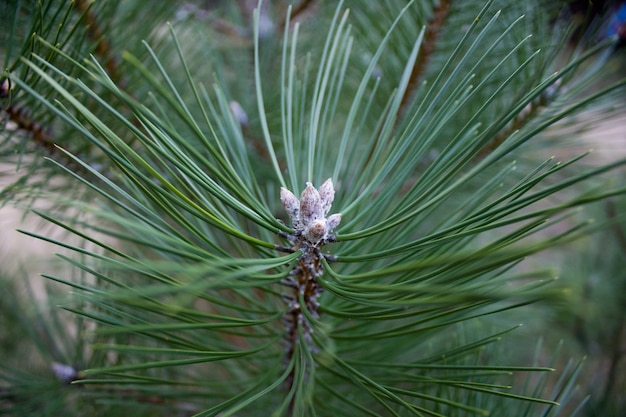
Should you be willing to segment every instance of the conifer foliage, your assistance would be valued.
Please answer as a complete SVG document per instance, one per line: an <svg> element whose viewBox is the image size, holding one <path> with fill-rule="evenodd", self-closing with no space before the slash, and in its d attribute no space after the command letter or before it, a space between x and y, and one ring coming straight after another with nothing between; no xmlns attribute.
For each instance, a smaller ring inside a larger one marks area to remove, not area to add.
<svg viewBox="0 0 626 417"><path fill-rule="evenodd" d="M585 111L610 117L626 82L613 72L617 39L597 28L572 42L574 26L565 9L546 1L317 1L115 2L1 1L2 47L0 158L17 170L12 183L1 191L5 201L28 207L44 222L20 231L49 245L64 265L43 272L49 303L28 303L32 295L10 297L0 305L15 334L32 345L30 364L7 344L8 360L0 360L0 410L8 415L285 416L362 416L575 415L585 404L571 400L580 364L554 369L560 355L548 358L533 340L524 349L538 353L517 359L501 341L513 336L519 322L507 318L529 314L528 304L568 301L568 291L555 283L555 272L538 266L545 252L599 229L575 209L598 201L623 198L624 184L611 182L626 160L587 165L582 155L553 158L554 149L567 147L570 133L582 130ZM13 280L1 280L6 292L20 293Z"/></svg>

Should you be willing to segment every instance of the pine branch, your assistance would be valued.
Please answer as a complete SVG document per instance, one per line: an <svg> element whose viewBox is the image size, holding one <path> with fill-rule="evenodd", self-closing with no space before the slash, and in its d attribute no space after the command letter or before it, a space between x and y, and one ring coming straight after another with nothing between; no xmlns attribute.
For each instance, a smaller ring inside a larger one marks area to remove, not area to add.
<svg viewBox="0 0 626 417"><path fill-rule="evenodd" d="M50 39L36 40L37 54L22 58L22 70L9 76L25 103L35 103L37 112L56 116L86 147L96 151L107 168L95 165L92 152L81 153L70 145L57 150L70 164L49 160L66 179L66 188L88 188L91 198L79 202L61 193L57 201L61 209L35 211L43 220L67 233L55 238L40 230L22 232L64 250L59 256L68 269L43 274L47 280L70 288L73 298L61 302L72 317L91 326L89 336L80 326L68 343L73 360L49 359L54 345L41 352L52 369L56 389L72 381L73 395L112 406L98 411L114 414L131 402L150 416L173 409L198 415L342 415L347 411L363 415L451 415L513 411L519 415L550 414L556 402L569 396L580 368L568 367L552 392L544 361L518 366L498 343L514 329L496 321L535 302L557 302L567 297L551 270L528 267L526 259L587 235L596 229L572 209L626 194L622 184L596 186L626 164L625 160L581 170L578 156L564 162L526 157L515 166L510 159L526 155L521 146L541 148L531 139L625 85L623 80L602 90L589 90L602 73L605 45L598 45L572 61L568 56L559 75L536 80L553 62L557 45L541 56L526 31L546 18L530 7L527 26L521 18L492 10L492 2L471 13L444 2L435 7L430 30L420 30L412 19L433 6L397 0L389 7L370 2L349 14L340 7L330 13L321 3L302 1L284 21L282 50L262 36L260 11L255 11L252 43L242 48L218 48L220 28L192 15L143 50L125 53L118 62L110 42L103 42L108 20L83 2L72 7L90 26L89 43L99 43L101 56L86 60L80 49L62 48ZM13 370L0 376L12 388L4 393L12 401L23 380L29 394L40 389ZM557 79L567 78L569 101L548 95ZM246 20L250 2L223 5ZM310 25L289 24L306 11L312 13ZM214 89L206 88L207 70L219 72ZM368 29L355 38L351 18ZM433 72L433 79L424 84L426 66ZM463 32L447 30L462 21ZM389 69L381 80L378 65ZM444 40L454 47L439 50ZM261 140L250 141L247 129ZM267 158L257 158L256 146Z"/></svg>

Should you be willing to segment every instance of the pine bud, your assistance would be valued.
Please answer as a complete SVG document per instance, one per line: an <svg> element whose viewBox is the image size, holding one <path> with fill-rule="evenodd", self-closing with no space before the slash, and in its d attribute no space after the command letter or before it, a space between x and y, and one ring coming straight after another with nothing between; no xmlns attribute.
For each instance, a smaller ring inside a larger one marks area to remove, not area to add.
<svg viewBox="0 0 626 417"><path fill-rule="evenodd" d="M294 226L298 226L299 220L300 204L298 200L294 194L290 191L283 187L281 187L280 194L281 201Z"/></svg>
<svg viewBox="0 0 626 417"><path fill-rule="evenodd" d="M235 118L235 120L237 120L241 126L247 126L249 120L247 115L245 111L241 105L236 101L231 101L229 104L230 109L232 113Z"/></svg>
<svg viewBox="0 0 626 417"><path fill-rule="evenodd" d="M313 221L308 227L305 233L306 238L312 243L316 243L327 236L327 223L326 219L322 218L323 219L318 219Z"/></svg>
<svg viewBox="0 0 626 417"><path fill-rule="evenodd" d="M300 200L300 220L305 225L309 225L312 221L325 217L322 208L320 194L313 186L310 182L306 182L306 189L302 192Z"/></svg>
<svg viewBox="0 0 626 417"><path fill-rule="evenodd" d="M329 178L319 187L319 191L323 213L324 213L324 217L328 213L332 205L334 198L335 191L334 190L333 183L331 178Z"/></svg>
<svg viewBox="0 0 626 417"><path fill-rule="evenodd" d="M4 98L8 96L12 88L12 85L9 78L4 78L0 79L0 98Z"/></svg>
<svg viewBox="0 0 626 417"><path fill-rule="evenodd" d="M61 382L69 384L70 383L78 378L78 372L71 366L55 362L54 361L51 365L52 370L56 378Z"/></svg>
<svg viewBox="0 0 626 417"><path fill-rule="evenodd" d="M340 224L342 216L341 213L337 213L328 217L327 222L328 233L329 232L330 232Z"/></svg>
<svg viewBox="0 0 626 417"><path fill-rule="evenodd" d="M317 190L310 182L306 182L306 187L298 200L292 192L282 187L280 193L281 201L292 221L297 236L301 236L301 238L316 246L325 244L331 231L338 226L341 220L341 214L337 213L332 215L327 218L326 216L331 207L335 193L332 181L329 177Z"/></svg>

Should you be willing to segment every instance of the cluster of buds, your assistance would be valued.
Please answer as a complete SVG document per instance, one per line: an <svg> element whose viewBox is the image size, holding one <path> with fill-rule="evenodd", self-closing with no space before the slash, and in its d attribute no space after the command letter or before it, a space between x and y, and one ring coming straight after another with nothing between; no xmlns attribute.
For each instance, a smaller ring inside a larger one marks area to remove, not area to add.
<svg viewBox="0 0 626 417"><path fill-rule="evenodd" d="M332 232L339 224L341 220L341 214L328 215L333 202L335 193L332 180L328 179L317 189L308 181L299 201L294 194L285 188L281 188L280 197L283 205L291 220L294 233L290 235L284 234L280 235L289 239L291 247L281 249L292 252L299 250L301 254L290 272L281 282L286 287L283 296L288 305L282 321L285 326L286 361L290 362L293 358L295 347L303 339L310 352L314 353L318 351L313 340L314 324L309 322L308 316L315 318L319 317L319 306L318 299L324 289L318 281L324 270L322 259L333 260L332 256L322 254L321 247L335 238ZM292 386L294 375L292 371L287 380L288 385ZM309 311L304 315L303 310Z"/></svg>
<svg viewBox="0 0 626 417"><path fill-rule="evenodd" d="M341 214L339 213L326 217L331 207L335 193L332 181L329 177L317 190L310 182L307 182L305 190L301 193L300 200L290 191L281 186L280 198L291 220L296 236L300 236L309 243L315 246L322 244L329 240L332 230L338 226L341 220Z"/></svg>

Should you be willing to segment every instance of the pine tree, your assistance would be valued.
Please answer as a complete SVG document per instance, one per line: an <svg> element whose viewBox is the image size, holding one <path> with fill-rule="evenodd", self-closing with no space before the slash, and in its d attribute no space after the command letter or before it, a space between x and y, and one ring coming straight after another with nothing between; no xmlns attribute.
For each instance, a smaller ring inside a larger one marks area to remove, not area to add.
<svg viewBox="0 0 626 417"><path fill-rule="evenodd" d="M28 284L4 277L2 357L0 361L0 410L8 415L338 416L581 415L587 393L575 394L581 362L565 364L559 350L536 341L542 327L530 328L531 339L517 336L521 316L533 323L540 311L563 312L576 298L567 286L555 282L558 273L541 265L548 256L604 233L623 236L624 220L614 211L592 223L583 207L623 205L625 189L620 179L626 159L589 163L585 155L566 152L588 126L619 113L625 81L615 27L594 21L583 31L564 6L545 1L424 1L267 2L9 1L0 2L3 33L1 158L17 174L2 192L3 202L27 209L42 221L20 232L50 244L61 262L43 272L46 296L39 299ZM610 413L608 398L599 412Z"/></svg>

